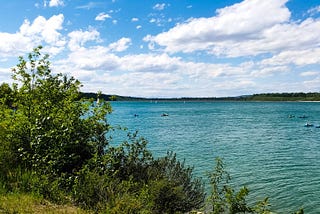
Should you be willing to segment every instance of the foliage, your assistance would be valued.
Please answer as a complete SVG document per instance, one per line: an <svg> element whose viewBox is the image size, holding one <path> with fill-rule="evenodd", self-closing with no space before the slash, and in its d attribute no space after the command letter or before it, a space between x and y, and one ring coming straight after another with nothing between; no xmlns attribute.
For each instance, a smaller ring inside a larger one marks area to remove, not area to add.
<svg viewBox="0 0 320 214"><path fill-rule="evenodd" d="M81 98L80 89L81 85L79 81L60 73L53 74L50 67L49 56L40 53L42 47L38 47L25 59L19 56L19 63L13 70L14 83L11 87L7 84L1 84L0 89L1 94L0 99L0 176L1 192L24 192L31 193L57 203L66 203L70 202L95 212L120 213L166 213L185 212L201 206L204 198L203 184L197 179L193 178L192 169L179 162L172 153L163 158L155 159L147 149L147 142L144 138L138 137L137 133L128 134L128 139L116 146L110 144L107 134L111 128L107 121L107 114L111 113L111 106L104 101L99 92L96 103L93 99Z"/></svg>
<svg viewBox="0 0 320 214"><path fill-rule="evenodd" d="M37 47L28 57L28 62L20 56L19 63L13 70L13 79L17 81L13 88L15 109L11 109L10 115L7 113L1 123L1 125L6 126L8 131L4 136L5 143L12 142L10 150L16 158L15 165L34 171L40 175L48 175L46 174L59 175L66 173L71 174L79 169L96 153L103 154L103 149L107 142L103 136L108 129L108 125L104 116L111 111L110 106L105 103L98 105L94 105L93 100L89 101L79 100L79 94L80 82L71 77L71 79L61 73L54 75L52 74L49 66L48 55L42 56L40 52L41 47Z"/></svg>
<svg viewBox="0 0 320 214"><path fill-rule="evenodd" d="M232 214L241 213L264 214L271 214L270 205L267 196L264 200L250 203L254 205L249 205L246 200L246 198L249 194L248 188L244 186L237 192L235 190L230 184L231 178L229 173L225 169L224 163L221 158L216 158L216 163L215 167L212 171L207 174L210 180L211 188L211 194L208 199L210 209L212 214L227 213ZM298 214L302 214L305 212L301 209L294 213Z"/></svg>
<svg viewBox="0 0 320 214"><path fill-rule="evenodd" d="M267 198L262 202L258 202L256 206L251 207L247 204L246 199L250 191L245 187L243 187L237 192L231 187L229 183L231 178L228 172L224 168L224 163L220 158L216 158L216 165L214 170L208 174L210 180L211 188L211 194L209 198L209 202L213 214L224 213L228 213L232 214L239 213L261 213L266 214L271 212L268 208L269 204Z"/></svg>
<svg viewBox="0 0 320 214"><path fill-rule="evenodd" d="M0 213L50 213L54 214L58 213L65 214L80 214L91 213L76 207L69 204L63 205L59 205L53 204L48 201L36 196L28 194L15 193L13 194L0 195Z"/></svg>
<svg viewBox="0 0 320 214"><path fill-rule="evenodd" d="M98 161L89 162L86 168L78 174L75 187L73 192L76 202L83 207L93 209L106 209L111 213L127 213L122 210L125 206L131 213L141 213L142 211L146 213L165 213L186 212L196 208L202 207L205 195L204 192L203 183L198 179L194 179L192 173L192 168L187 167L176 159L176 154L170 153L163 158L153 159L151 153L146 149L147 141L142 138L138 138L136 133L134 134L128 134L128 140L116 147L108 146L105 155Z"/></svg>
<svg viewBox="0 0 320 214"><path fill-rule="evenodd" d="M155 159L147 148L147 141L136 133L128 134L126 139L121 143L117 142L112 145L108 133L112 128L107 121L107 116L111 111L111 106L103 100L103 95L98 93L96 99L85 99L80 92L81 85L79 81L60 73L53 74L50 68L49 56L40 54L42 47L38 47L25 59L19 56L19 63L13 70L14 85L10 86L4 82L0 87L0 201L8 201L5 205L0 202L0 212L38 212L33 209L29 210L28 204L30 199L33 203L49 203L41 198L60 204L72 203L95 213L185 213L195 209L203 209L205 197L203 180L193 177L193 168L185 165L185 161L179 161L174 153L168 152L166 156ZM208 199L211 213L270 213L268 198L251 207L246 201L249 191L245 186L236 192L230 185L230 175L225 171L222 159L217 159L216 167L209 175L211 187L211 194ZM7 196L12 193L18 194L18 199L21 195L23 200L27 198L25 210L20 207L12 207L10 204L13 199L7 200ZM29 193L32 198L24 197L23 193ZM39 211L51 212L52 209ZM303 213L302 209L295 213ZM59 212L59 209L52 212Z"/></svg>
<svg viewBox="0 0 320 214"><path fill-rule="evenodd" d="M166 156L155 161L153 168L150 170L156 175L160 181L159 186L160 189L158 193L157 199L159 204L164 203L170 202L164 206L168 209L179 208L183 212L189 211L193 208L198 208L202 207L205 197L204 190L204 186L201 179L192 179L193 177L192 173L194 168L185 166L186 163L178 161L175 153L168 152ZM175 190L170 193L165 189L171 187ZM164 196L164 198L168 197L168 199L164 202L161 194L169 194Z"/></svg>
<svg viewBox="0 0 320 214"><path fill-rule="evenodd" d="M116 101L117 100L117 96L113 95L110 97L111 102L112 101Z"/></svg>
<svg viewBox="0 0 320 214"><path fill-rule="evenodd" d="M115 95L111 95L101 94L102 98L108 101L157 101L161 102L176 101L183 101L187 102L202 101L210 102L219 101L272 101L281 101L279 102L288 101L320 101L320 92L311 92L307 93L299 92L297 93L265 93L249 95L244 95L233 97L192 97L170 98L153 98L131 97L121 96ZM96 98L98 94L94 93L82 93L82 97L92 98Z"/></svg>
<svg viewBox="0 0 320 214"><path fill-rule="evenodd" d="M256 101L319 101L320 99L320 93L305 93L299 92L301 93L271 93L255 94L251 96L247 97L247 100Z"/></svg>

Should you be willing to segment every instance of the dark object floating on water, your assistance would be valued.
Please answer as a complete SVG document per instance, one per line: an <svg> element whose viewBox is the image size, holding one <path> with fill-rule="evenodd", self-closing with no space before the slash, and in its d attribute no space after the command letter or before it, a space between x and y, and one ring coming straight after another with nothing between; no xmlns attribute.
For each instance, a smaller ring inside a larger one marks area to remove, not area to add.
<svg viewBox="0 0 320 214"><path fill-rule="evenodd" d="M298 117L304 119L305 118L309 118L305 115L301 116Z"/></svg>
<svg viewBox="0 0 320 214"><path fill-rule="evenodd" d="M316 125L315 128L320 128L320 125Z"/></svg>
<svg viewBox="0 0 320 214"><path fill-rule="evenodd" d="M315 125L308 123L307 123L303 126L308 127L313 127Z"/></svg>
<svg viewBox="0 0 320 214"><path fill-rule="evenodd" d="M165 117L170 115L166 113L164 113L160 116Z"/></svg>
<svg viewBox="0 0 320 214"><path fill-rule="evenodd" d="M138 117L139 115L138 114L134 114L134 117Z"/></svg>

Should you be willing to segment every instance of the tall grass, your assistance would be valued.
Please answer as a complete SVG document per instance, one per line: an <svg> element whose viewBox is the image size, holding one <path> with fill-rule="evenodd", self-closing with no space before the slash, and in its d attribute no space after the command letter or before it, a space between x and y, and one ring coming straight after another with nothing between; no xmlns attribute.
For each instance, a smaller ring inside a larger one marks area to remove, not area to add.
<svg viewBox="0 0 320 214"><path fill-rule="evenodd" d="M72 214L73 213L85 214L90 213L74 206L68 205L59 205L53 204L43 199L33 195L20 193L11 193L7 194L4 194L0 195L0 213L40 213L59 213L68 213Z"/></svg>

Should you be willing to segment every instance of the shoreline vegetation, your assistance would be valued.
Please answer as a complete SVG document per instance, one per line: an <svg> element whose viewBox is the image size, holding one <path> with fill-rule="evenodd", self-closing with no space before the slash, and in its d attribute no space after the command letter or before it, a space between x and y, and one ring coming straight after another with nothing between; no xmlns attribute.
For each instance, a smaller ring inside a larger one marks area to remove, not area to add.
<svg viewBox="0 0 320 214"><path fill-rule="evenodd" d="M221 159L217 157L215 166L207 175L211 189L209 193L205 193L205 184L202 179L194 176L192 167L177 159L176 153L169 151L165 156L156 158L147 148L148 141L136 133L128 133L125 128L119 128L128 135L120 142L115 142L108 134L116 128L109 124L107 118L112 110L111 105L104 100L116 100L120 98L111 95L110 99L102 94L90 94L85 97L80 92L81 83L73 77L69 77L61 73L51 74L49 55L42 55L38 46L27 58L19 57L19 64L12 69L13 75L13 84L1 83L0 88L0 213L105 213L116 214L137 213L152 214L197 213L195 210L213 214L226 213L234 214L238 213L271 214L268 198L262 200L246 202L250 190L246 187L231 187L230 176L225 169ZM302 209L294 213L303 214Z"/></svg>
<svg viewBox="0 0 320 214"><path fill-rule="evenodd" d="M100 98L107 101L138 101L155 102L159 101L160 102L180 102L178 101L187 102L208 102L231 101L255 101L278 102L320 102L320 92L311 92L307 93L299 92L297 93L265 93L249 95L245 95L232 97L192 97L170 98L147 98L139 97L123 96L115 95L99 94ZM98 93L92 93L82 92L81 97L89 98L93 98L95 99L98 95Z"/></svg>

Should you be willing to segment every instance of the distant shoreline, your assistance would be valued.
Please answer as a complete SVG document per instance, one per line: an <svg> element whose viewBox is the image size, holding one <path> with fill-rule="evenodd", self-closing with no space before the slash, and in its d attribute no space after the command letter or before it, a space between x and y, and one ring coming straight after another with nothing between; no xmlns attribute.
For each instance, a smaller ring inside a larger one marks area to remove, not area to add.
<svg viewBox="0 0 320 214"><path fill-rule="evenodd" d="M320 93L316 92L311 93L304 93L301 92L297 93L264 93L260 94L246 95L231 97L192 97L170 98L149 98L137 97L123 96L115 95L99 94L100 98L109 101L132 101L165 102L195 102L207 102L230 101L247 101L280 102L320 102ZM82 92L81 97L97 99L98 93L90 93Z"/></svg>

